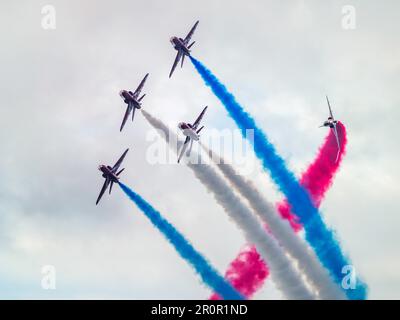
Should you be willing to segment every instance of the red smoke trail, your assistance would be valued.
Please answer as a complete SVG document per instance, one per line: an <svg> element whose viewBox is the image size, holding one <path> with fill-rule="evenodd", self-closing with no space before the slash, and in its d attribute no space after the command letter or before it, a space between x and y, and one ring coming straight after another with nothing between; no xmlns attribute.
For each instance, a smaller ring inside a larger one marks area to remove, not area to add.
<svg viewBox="0 0 400 320"><path fill-rule="evenodd" d="M329 130L329 133L319 150L316 158L303 174L300 180L301 185L307 189L315 205L318 207L324 197L326 192L333 182L333 178L339 167L342 159L344 155L347 142L346 129L342 123L338 121L337 128L341 148L339 158L335 162L337 155L337 143L333 130ZM245 298L250 298L263 284L269 274L269 269L257 252L254 246L246 246L231 263L226 272L225 277ZM296 232L300 231L302 227L297 218L290 210L290 206L286 199L277 204L277 208L282 217L290 222L291 226ZM212 300L218 300L221 298L215 293L209 298Z"/></svg>

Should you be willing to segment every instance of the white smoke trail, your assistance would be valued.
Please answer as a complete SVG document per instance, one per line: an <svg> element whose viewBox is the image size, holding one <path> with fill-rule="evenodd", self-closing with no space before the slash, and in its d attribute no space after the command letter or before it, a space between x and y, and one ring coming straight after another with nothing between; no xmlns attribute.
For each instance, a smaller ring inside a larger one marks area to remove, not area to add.
<svg viewBox="0 0 400 320"><path fill-rule="evenodd" d="M331 278L328 271L322 265L313 251L302 238L295 234L288 221L281 218L276 211L273 205L269 203L257 189L252 182L246 179L241 175L229 164L201 143L201 147L205 150L208 155L217 165L220 170L227 179L234 187L248 202L250 206L260 219L267 225L269 229L278 241L287 251L290 256L298 262L297 266L307 278L317 292L320 299L346 299L345 294Z"/></svg>
<svg viewBox="0 0 400 320"><path fill-rule="evenodd" d="M303 278L294 267L292 262L274 238L265 232L258 220L247 207L210 165L202 164L193 164L187 163L188 167L192 169L195 175L213 194L218 203L222 206L227 214L231 217L244 233L246 240L255 245L262 258L267 261L271 272L271 277L278 289L289 299L315 299L314 295L307 286ZM178 146L175 144L171 146L170 141L177 141L176 135L170 131L168 127L145 111L142 110L143 115L154 128L162 131L162 136L175 152Z"/></svg>

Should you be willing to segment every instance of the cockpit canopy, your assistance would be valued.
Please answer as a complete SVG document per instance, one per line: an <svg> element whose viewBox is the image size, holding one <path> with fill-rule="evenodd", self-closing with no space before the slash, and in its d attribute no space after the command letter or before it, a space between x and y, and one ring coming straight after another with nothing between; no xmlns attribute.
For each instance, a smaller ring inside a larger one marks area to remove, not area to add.
<svg viewBox="0 0 400 320"><path fill-rule="evenodd" d="M175 36L174 36L170 38L170 42L174 45L177 45L178 43L178 38Z"/></svg>

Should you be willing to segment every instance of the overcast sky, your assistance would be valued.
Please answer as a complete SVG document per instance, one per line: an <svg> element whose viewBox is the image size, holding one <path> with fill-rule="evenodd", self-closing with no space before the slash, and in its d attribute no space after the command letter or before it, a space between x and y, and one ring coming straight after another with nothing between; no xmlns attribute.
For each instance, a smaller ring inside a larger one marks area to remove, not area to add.
<svg viewBox="0 0 400 320"><path fill-rule="evenodd" d="M222 274L245 242L243 235L185 165L153 165L146 160L152 129L139 112L134 123L128 122L122 134L119 129L125 107L118 93L120 89L134 89L146 72L151 73L145 88L144 108L172 126L183 120L191 122L204 105L210 106L204 120L207 129L235 129L235 125L188 61L168 79L175 52L168 41L172 35L185 36L194 22L200 20L194 39L193 54L211 68L255 118L296 174L300 174L313 159L328 131L316 128L327 116L325 93L330 96L335 115L348 127L348 152L321 209L327 223L336 230L345 252L349 254L359 274L369 284L370 298L400 298L400 221L397 184L400 178L398 167L400 149L398 139L400 65L399 18L400 3L394 0L332 1L252 1L245 5L243 1L86 1L7 1L0 3L0 94L2 99L0 113L1 178L0 183L0 298L44 298L203 299L210 293L190 268L134 205L116 188L95 207L95 201L103 181L97 167L100 163L113 164L126 147L130 147L122 180L148 200L168 218ZM258 164L249 175L270 201L276 201L282 197ZM42 290L41 285L43 265L53 265L56 269L57 290ZM48 3L56 8L56 30L43 30L41 9ZM343 5L353 5L356 13L355 29L343 29ZM270 280L254 298L260 299L283 298Z"/></svg>

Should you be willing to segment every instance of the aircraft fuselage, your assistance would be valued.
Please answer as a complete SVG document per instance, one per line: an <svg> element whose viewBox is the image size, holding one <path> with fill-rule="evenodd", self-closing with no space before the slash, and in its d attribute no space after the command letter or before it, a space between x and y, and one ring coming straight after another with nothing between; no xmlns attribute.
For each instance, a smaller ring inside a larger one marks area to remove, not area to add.
<svg viewBox="0 0 400 320"><path fill-rule="evenodd" d="M323 124L323 126L327 127L329 126L331 128L335 128L333 127L337 124L337 120L333 120L332 118L328 118L328 120L326 120Z"/></svg>
<svg viewBox="0 0 400 320"><path fill-rule="evenodd" d="M125 90L121 90L120 94L121 98L123 98L125 103L127 104L131 103L135 108L140 109L141 109L141 103L138 101L136 99L133 95L134 94L130 91Z"/></svg>
<svg viewBox="0 0 400 320"><path fill-rule="evenodd" d="M110 170L113 169L109 166L101 165L100 164L99 169L103 174L101 175L105 178L107 178L107 176L110 180L114 182L118 182L119 178L116 176L117 175Z"/></svg>
<svg viewBox="0 0 400 320"><path fill-rule="evenodd" d="M182 51L184 54L189 56L190 55L190 51L186 46L183 41L183 39L173 36L170 40L171 43L176 50L182 50Z"/></svg>
<svg viewBox="0 0 400 320"><path fill-rule="evenodd" d="M200 138L199 134L192 128L190 124L182 122L178 124L178 126L181 131L182 129L182 131L185 136L189 136L192 139L196 141L198 141Z"/></svg>

